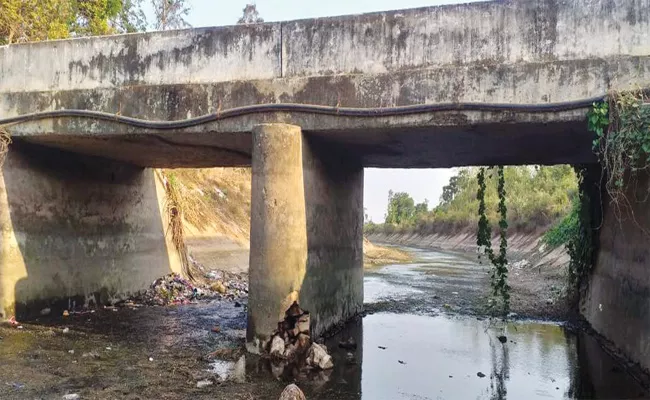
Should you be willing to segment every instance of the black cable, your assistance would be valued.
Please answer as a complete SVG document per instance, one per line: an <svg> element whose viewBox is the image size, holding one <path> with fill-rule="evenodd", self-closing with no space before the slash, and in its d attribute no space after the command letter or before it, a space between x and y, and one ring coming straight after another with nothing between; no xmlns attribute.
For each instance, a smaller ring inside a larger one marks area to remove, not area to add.
<svg viewBox="0 0 650 400"><path fill-rule="evenodd" d="M394 107L376 108L349 108L307 104L279 103L252 105L237 107L189 119L173 121L151 121L97 111L74 109L47 111L31 113L8 118L0 119L0 126L52 118L75 117L101 120L118 123L140 128L167 130L188 128L212 122L246 115L270 112L290 112L359 118L386 117L451 111L508 112L537 113L559 112L587 108L595 102L603 100L605 96L598 96L591 98L567 102L536 104L476 103L477 102L458 103L420 104Z"/></svg>

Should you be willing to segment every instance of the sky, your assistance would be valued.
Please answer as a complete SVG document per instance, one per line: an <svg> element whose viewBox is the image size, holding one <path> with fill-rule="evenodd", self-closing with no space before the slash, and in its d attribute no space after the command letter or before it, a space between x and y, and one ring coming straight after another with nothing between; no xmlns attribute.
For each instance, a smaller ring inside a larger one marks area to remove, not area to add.
<svg viewBox="0 0 650 400"><path fill-rule="evenodd" d="M418 204L428 198L430 206L435 206L438 202L444 186L453 174L452 169L413 169L409 170L387 169L365 169L364 206L371 220L375 222L383 222L387 208L388 190L408 192ZM303 0L256 0L259 15L267 22L342 15L449 4L464 3L471 2L467 0L329 0L325 1ZM187 21L194 27L233 25L241 17L243 8L252 0L188 0L191 8Z"/></svg>

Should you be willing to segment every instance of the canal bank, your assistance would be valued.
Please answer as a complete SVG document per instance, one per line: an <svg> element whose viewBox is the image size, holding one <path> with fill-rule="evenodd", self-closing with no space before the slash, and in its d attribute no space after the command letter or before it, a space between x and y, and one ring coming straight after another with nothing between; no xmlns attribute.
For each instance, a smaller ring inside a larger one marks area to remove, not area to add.
<svg viewBox="0 0 650 400"><path fill-rule="evenodd" d="M365 306L371 313L347 325L326 343L335 360L334 370L308 373L293 370L244 353L246 302L211 301L168 307L144 307L98 310L92 313L46 318L23 325L23 329L2 326L0 330L0 399L42 398L60 399L67 394L79 394L81 399L276 399L286 384L294 381L305 391L308 399L478 399L557 398L642 398L650 396L633 378L590 337L567 329L560 323L523 320L502 324L471 313L471 305L461 293L484 290L485 269L472 260L448 253L421 251L414 253L415 262L367 269L364 280ZM339 348L339 342L353 340L357 348ZM503 344L498 336L506 336Z"/></svg>

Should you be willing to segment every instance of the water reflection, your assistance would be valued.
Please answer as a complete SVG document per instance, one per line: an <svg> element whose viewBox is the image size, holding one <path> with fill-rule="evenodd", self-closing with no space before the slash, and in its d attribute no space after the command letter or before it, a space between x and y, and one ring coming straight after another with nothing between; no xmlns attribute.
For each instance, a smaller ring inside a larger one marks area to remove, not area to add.
<svg viewBox="0 0 650 400"><path fill-rule="evenodd" d="M497 325L467 317L427 316L382 313L371 315L348 326L327 344L335 360L335 370L308 374L283 366L278 374L279 366L270 363L261 369L259 363L254 367L257 373L272 373L276 378L287 382L297 380L311 399L500 399L567 399L647 398L649 393L644 391L636 381L622 371L591 337L583 335L577 337L555 324L525 322ZM358 348L351 351L338 348L337 343L350 337L357 339ZM507 337L507 343L501 343L498 338L501 334Z"/></svg>

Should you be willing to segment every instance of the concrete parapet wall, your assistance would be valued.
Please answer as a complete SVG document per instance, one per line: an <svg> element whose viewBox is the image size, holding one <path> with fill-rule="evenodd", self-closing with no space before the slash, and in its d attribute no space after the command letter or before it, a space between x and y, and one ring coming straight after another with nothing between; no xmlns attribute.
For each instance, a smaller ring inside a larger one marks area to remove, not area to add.
<svg viewBox="0 0 650 400"><path fill-rule="evenodd" d="M43 307L67 307L73 300L79 307L87 302L106 302L148 287L155 278L173 271L180 271L180 260L174 249L166 241L164 234L166 223L160 212L159 199L165 194L152 169L145 169L104 159L85 156L19 143L12 145L3 168L0 189L0 224L2 231L0 246L0 312L7 317L16 314L20 317L37 315Z"/></svg>

